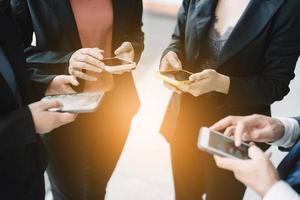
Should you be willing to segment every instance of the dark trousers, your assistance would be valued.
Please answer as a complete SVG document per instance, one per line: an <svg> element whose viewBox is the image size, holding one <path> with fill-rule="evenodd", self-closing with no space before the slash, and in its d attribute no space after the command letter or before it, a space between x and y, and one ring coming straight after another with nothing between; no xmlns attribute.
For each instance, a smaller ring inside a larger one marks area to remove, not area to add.
<svg viewBox="0 0 300 200"><path fill-rule="evenodd" d="M77 122L60 130L59 133L52 133L44 140L49 154L49 163L47 171L51 184L54 200L99 200L104 199L106 191L107 184L116 166L126 141L129 130L131 120L129 119L119 123L113 120L108 115L106 120L97 114L80 115ZM99 123L94 123L93 116Z"/></svg>

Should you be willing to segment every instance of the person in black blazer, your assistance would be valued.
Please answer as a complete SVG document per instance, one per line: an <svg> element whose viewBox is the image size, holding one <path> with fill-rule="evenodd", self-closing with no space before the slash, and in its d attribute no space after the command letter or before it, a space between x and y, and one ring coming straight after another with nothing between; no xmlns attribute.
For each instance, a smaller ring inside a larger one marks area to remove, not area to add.
<svg viewBox="0 0 300 200"><path fill-rule="evenodd" d="M229 115L245 115L256 113L270 115L270 105L275 101L281 100L289 91L289 83L294 77L294 70L300 49L300 17L297 9L300 5L298 0L273 0L229 1L233 3L248 3L234 27L229 27L224 35L218 35L216 30L223 18L215 15L219 12L223 14L219 7L228 1L214 0L184 0L179 12L177 24L170 44L163 54L160 70L163 71L184 69L196 73L189 78L194 83L177 88L166 83L164 84L175 92L171 99L161 128L161 132L171 144L172 163L175 183L176 199L200 199L204 193L208 200L217 199L242 199L245 187L236 181L231 173L217 168L211 156L198 150L196 146L199 128L203 126L209 126L216 121ZM228 5L223 8L230 15L238 10L239 6L232 10L232 6Z"/></svg>
<svg viewBox="0 0 300 200"><path fill-rule="evenodd" d="M59 103L55 101L44 101L34 102L41 98L47 92L65 92L62 88L66 86L61 83L69 78L65 77L61 78L52 76L43 77L43 82L36 83L29 80L30 76L26 69L25 59L21 41L17 33L18 32L11 15L9 1L0 1L0 26L2 29L0 32L0 127L0 198L4 200L39 200L44 199L44 172L47 164L45 152L39 135L49 132L53 129L67 123L72 122L76 117L72 114L65 113L65 114L49 112L48 109L60 107ZM39 89L32 91L33 88Z"/></svg>
<svg viewBox="0 0 300 200"><path fill-rule="evenodd" d="M113 75L113 87L109 83L107 88L103 88L106 93L101 105L96 113L78 116L77 123L57 130L44 139L49 155L49 166L47 170L52 188L54 199L104 199L107 183L110 178L120 156L128 134L132 118L136 114L140 103L131 73L126 72L120 75ZM92 67L97 72L102 65L101 60L103 56L97 47L102 48L98 46L87 51L83 47L76 21L76 17L70 0L47 0L43 1L25 0L11 0L15 16L22 32L27 62L30 66L39 68L40 76L44 73L70 73L81 79L81 87L77 91L83 91L85 85L94 80L87 72L92 68L85 70L88 64L80 65L83 69L76 70L76 61L84 56L88 59L98 58ZM138 62L144 47L144 35L141 29L142 25L142 13L143 9L142 0L112 0L113 20L113 28L111 50L110 54L114 55L118 53L117 49L121 46L125 50L124 54L134 54L134 61ZM31 46L33 31L36 36L36 46ZM58 134L64 131L64 135Z"/></svg>
<svg viewBox="0 0 300 200"><path fill-rule="evenodd" d="M280 149L284 151L289 151L289 153L279 165L277 171L272 164L268 155L254 145L249 148L249 160L242 160L226 158L222 158L215 156L216 163L220 167L234 172L236 178L247 186L250 187L260 195L265 200L279 200L283 199L298 200L300 199L300 178L299 174L300 166L300 144L299 140L300 132L300 117L294 118L272 118L261 115L253 115L249 116L243 117L230 116L218 122L210 128L217 131L225 131L226 135L234 137L236 145L239 146L242 141L247 142L267 142L273 145L282 147Z"/></svg>

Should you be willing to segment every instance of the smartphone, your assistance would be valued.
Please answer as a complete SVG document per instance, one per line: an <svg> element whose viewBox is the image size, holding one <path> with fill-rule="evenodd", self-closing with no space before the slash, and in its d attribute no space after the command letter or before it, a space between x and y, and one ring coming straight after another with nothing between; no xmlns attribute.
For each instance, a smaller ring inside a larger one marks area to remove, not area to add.
<svg viewBox="0 0 300 200"><path fill-rule="evenodd" d="M136 63L131 61L129 61L122 59L114 57L115 58L108 58L101 60L104 63L105 67L105 71L112 73L125 71L128 70L132 70L136 68Z"/></svg>
<svg viewBox="0 0 300 200"><path fill-rule="evenodd" d="M189 80L189 78L193 73L190 72L185 70L177 70L179 71L174 71L156 72L155 74L157 77L175 86L179 86L183 84L190 84L192 81Z"/></svg>
<svg viewBox="0 0 300 200"><path fill-rule="evenodd" d="M245 143L244 143L239 147L235 146L233 138L226 136L225 135L215 131L213 131L208 128L205 127L200 129L200 131L198 141L198 148L199 148L212 154L215 154L224 157L234 158L241 159L249 159L248 154L249 145Z"/></svg>
<svg viewBox="0 0 300 200"><path fill-rule="evenodd" d="M96 110L99 106L102 99L104 95L104 92L97 92L93 93L83 93L69 94L59 95L47 96L42 99L42 101L51 100L56 100L60 102L62 107L58 108L51 109L48 111L59 112L80 113L88 113L96 111Z"/></svg>

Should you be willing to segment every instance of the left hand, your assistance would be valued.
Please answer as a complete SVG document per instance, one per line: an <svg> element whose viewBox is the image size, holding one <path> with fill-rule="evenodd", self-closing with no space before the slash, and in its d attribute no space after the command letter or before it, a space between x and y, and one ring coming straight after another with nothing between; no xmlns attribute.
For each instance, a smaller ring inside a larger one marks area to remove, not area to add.
<svg viewBox="0 0 300 200"><path fill-rule="evenodd" d="M189 93L194 96L197 97L210 92L216 91L222 93L227 94L229 90L230 81L230 77L221 74L212 69L208 69L198 73L196 73L190 76L190 80L193 81L192 83L183 85L178 89L180 89L185 92Z"/></svg>
<svg viewBox="0 0 300 200"><path fill-rule="evenodd" d="M79 83L76 78L77 77L64 75L58 75L60 76L56 76L49 85L45 93L46 96L52 95L65 94L76 93L71 86L78 86L79 84Z"/></svg>
<svg viewBox="0 0 300 200"><path fill-rule="evenodd" d="M116 49L114 53L115 53L116 57L122 59L129 61L134 61L135 54L134 49L131 43L129 42L123 42L121 46L117 49ZM122 74L126 72L130 72L132 70L124 70L124 71L116 73L117 74Z"/></svg>
<svg viewBox="0 0 300 200"><path fill-rule="evenodd" d="M224 169L232 171L237 179L238 180L255 191L262 197L264 197L271 187L275 184L280 180L278 173L273 165L269 159L270 156L266 155L263 151L256 146L252 145L249 149L248 156L251 158L248 160L243 160L227 158L220 157L214 156L217 166Z"/></svg>

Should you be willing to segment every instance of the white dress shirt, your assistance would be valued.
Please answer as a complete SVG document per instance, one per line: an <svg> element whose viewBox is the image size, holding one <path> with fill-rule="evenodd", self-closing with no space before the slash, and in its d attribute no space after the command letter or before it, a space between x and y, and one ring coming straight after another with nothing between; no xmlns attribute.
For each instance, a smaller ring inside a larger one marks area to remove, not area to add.
<svg viewBox="0 0 300 200"><path fill-rule="evenodd" d="M300 135L300 127L298 121L294 119L290 118L276 118L278 119L283 123L285 128L285 132L282 138L277 141L273 143L271 143L272 145L281 146L286 148L291 147L296 143ZM273 185L272 187L267 193L264 197L263 200L300 200L300 197L296 191L289 185L285 182L284 181L280 181Z"/></svg>

